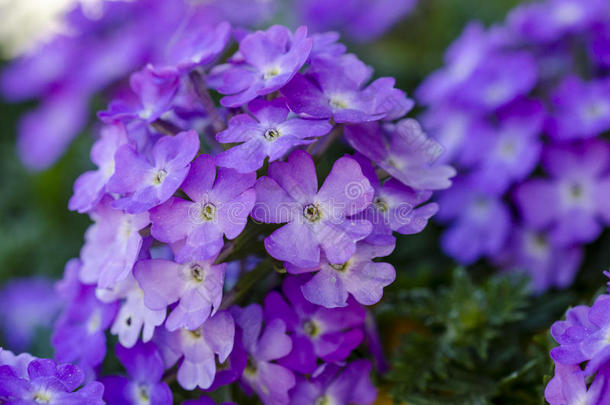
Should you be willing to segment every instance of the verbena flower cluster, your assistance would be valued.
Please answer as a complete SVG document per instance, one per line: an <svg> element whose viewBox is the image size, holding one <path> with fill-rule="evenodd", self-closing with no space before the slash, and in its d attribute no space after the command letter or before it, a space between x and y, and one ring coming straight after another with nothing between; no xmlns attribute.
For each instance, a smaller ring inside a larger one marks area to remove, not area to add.
<svg viewBox="0 0 610 405"><path fill-rule="evenodd" d="M26 166L34 170L46 169L60 157L77 134L82 131L89 120L89 110L95 95L104 90L106 98L127 91L126 79L130 73L148 63L159 64L168 58L166 51L177 39L178 31L191 29L181 24L188 20L190 25L212 25L226 20L238 27L253 27L270 20L281 11L292 21L309 25L311 30L324 31L332 29L344 32L355 40L363 42L377 38L413 9L417 0L394 0L388 1L352 0L348 1L292 0L284 11L279 0L210 0L195 2L187 0L160 1L156 0L138 0L134 1L101 1L99 15L91 16L82 7L78 7L66 16L64 23L66 32L57 36L34 51L19 58L5 69L0 80L0 91L7 100L15 102L31 99L40 99L40 105L20 119L18 146L20 156Z"/></svg>
<svg viewBox="0 0 610 405"><path fill-rule="evenodd" d="M104 124L90 154L97 167L76 180L69 208L89 215L94 222L87 231L80 257L69 262L57 290L65 304L51 336L57 362L77 364L88 382L97 379L106 387L102 398L110 404L173 403L169 385L175 382L193 398L238 380L246 393L257 395L264 404L373 404L377 393L370 380L371 362L354 352L365 340L366 305L376 304L395 277L394 266L379 260L394 251L395 235L419 233L439 208L429 201L434 190L446 188L455 172L450 166L431 164L443 151L408 114L414 103L387 78L372 79L373 71L339 43L337 33L309 35L305 26L293 31L277 24L264 31L233 30L228 22L203 24L195 17L185 20L160 59L129 76L130 91L119 93L99 116ZM100 375L101 365L107 355L107 331L118 338L115 354L127 372L119 376ZM81 384L80 377L48 393L50 403ZM265 300L239 307L258 280ZM335 160L326 176L321 162L334 159L329 149L349 152ZM32 390L6 393L8 399L28 399ZM97 385L76 392L93 398L100 395ZM48 365L45 370L63 382L63 373ZM228 54L233 37L238 49ZM195 403L208 403L205 395Z"/></svg>
<svg viewBox="0 0 610 405"><path fill-rule="evenodd" d="M565 316L565 320L554 323L551 329L552 336L559 345L551 350L551 356L555 364L555 374L546 387L545 396L550 405L581 404L604 404L610 402L610 294L601 294L595 301L591 307L583 305L577 306L568 310ZM610 272L606 272L606 276L610 276Z"/></svg>
<svg viewBox="0 0 610 405"><path fill-rule="evenodd" d="M485 30L480 24L472 23L446 53L446 66L431 75L418 90L418 98L429 107L423 118L425 126L446 149L441 161L455 163L460 173L453 187L438 197L441 208L437 218L448 226L441 241L444 251L461 263L470 264L483 257L505 269L526 270L531 276L535 290L569 286L582 260L582 246L595 240L610 222L610 213L607 201L610 191L609 143L603 136L610 128L610 4L603 0L547 0L520 6L513 10L504 24Z"/></svg>

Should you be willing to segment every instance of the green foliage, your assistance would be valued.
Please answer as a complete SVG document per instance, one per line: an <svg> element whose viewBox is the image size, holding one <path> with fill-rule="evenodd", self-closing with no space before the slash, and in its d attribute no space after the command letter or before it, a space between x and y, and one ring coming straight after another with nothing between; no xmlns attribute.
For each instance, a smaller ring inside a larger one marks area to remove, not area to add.
<svg viewBox="0 0 610 405"><path fill-rule="evenodd" d="M463 268L453 272L449 285L435 289L419 288L394 292L379 309L381 318L393 322L409 322L412 330L400 337L400 342L392 356L392 369L384 378L396 403L406 402L410 405L437 404L538 404L542 397L543 375L549 371L548 351L550 347L544 325L540 325L542 333L530 334L531 326L527 321L528 313L536 310L536 299L530 298L525 280L507 276L492 276L477 285Z"/></svg>

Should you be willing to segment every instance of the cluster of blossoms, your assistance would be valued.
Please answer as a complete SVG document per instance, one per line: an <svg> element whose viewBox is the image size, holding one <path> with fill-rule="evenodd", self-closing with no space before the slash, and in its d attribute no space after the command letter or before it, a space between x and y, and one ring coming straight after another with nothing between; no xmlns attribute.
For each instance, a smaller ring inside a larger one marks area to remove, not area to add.
<svg viewBox="0 0 610 405"><path fill-rule="evenodd" d="M17 102L32 99L40 100L39 106L23 116L19 124L18 150L22 160L30 169L39 170L47 168L61 156L71 141L85 126L89 119L89 108L94 95L102 91L110 98L129 90L126 80L130 73L149 63L162 63L168 56L165 51L177 40L177 32L191 28L182 24L188 20L192 26L204 25L211 26L225 20L238 27L253 27L270 20L279 11L279 0L216 0L196 1L184 0L162 1L154 0L116 1L101 0L95 17L80 5L64 18L65 32L31 52L19 58L5 69L0 80L0 91L6 100ZM358 0L345 1L293 0L290 9L296 11L290 20L310 24L319 30L336 29L344 31L359 41L368 41L380 36L414 7L415 0L382 1Z"/></svg>
<svg viewBox="0 0 610 405"><path fill-rule="evenodd" d="M104 391L103 385L98 382L89 382L85 384L85 375L79 367L69 364L57 364L53 361L48 359L39 359L25 353L15 356L12 352L0 349L0 402L8 404L22 404L26 405L47 404L103 405L102 395Z"/></svg>
<svg viewBox="0 0 610 405"><path fill-rule="evenodd" d="M591 307L583 305L577 306L568 310L565 317L565 321L559 321L552 325L551 332L553 337L559 345L551 350L551 356L555 364L555 375L546 387L545 396L550 405L591 404L605 404L610 402L610 295L604 294L598 297Z"/></svg>
<svg viewBox="0 0 610 405"><path fill-rule="evenodd" d="M418 90L418 98L429 107L423 119L424 125L446 149L441 161L454 163L460 172L453 187L439 197L441 208L437 218L448 226L442 238L443 249L460 263L468 264L485 257L503 269L527 271L531 276L533 288L538 291L553 287L565 287L571 283L582 260L582 246L596 239L606 225L610 224L610 206L606 202L610 193L610 144L602 137L610 128L610 4L604 0L547 0L520 6L510 14L505 24L485 30L477 23L470 24L446 53L446 66L429 77Z"/></svg>
<svg viewBox="0 0 610 405"><path fill-rule="evenodd" d="M282 26L251 32L232 28L228 22L201 25L196 14L184 20L159 59L129 76L130 91L120 92L99 116L103 123L90 155L97 168L77 178L69 208L89 215L94 222L87 231L79 259L70 260L56 289L64 304L51 339L57 362L77 364L87 381L99 380L106 388L102 398L110 404L172 403L172 389L180 388L199 405L212 401L201 393L238 381L246 393L255 393L264 404L372 404L377 394L370 381L371 363L354 352L369 335L372 346L376 341L364 305L376 304L395 277L394 266L376 259L390 255L396 244L395 234L419 233L439 208L429 201L433 191L449 187L455 172L450 166L432 164L443 150L424 134L417 121L405 117L414 104L388 77L371 81L373 71L338 42L336 32L309 36L304 26L293 32ZM127 372L123 376L99 375L107 350L106 331L119 338L115 353ZM240 306L251 287L264 278L264 302ZM349 153L335 160L320 187L317 174L331 149ZM228 57L225 53L234 38L238 50Z"/></svg>

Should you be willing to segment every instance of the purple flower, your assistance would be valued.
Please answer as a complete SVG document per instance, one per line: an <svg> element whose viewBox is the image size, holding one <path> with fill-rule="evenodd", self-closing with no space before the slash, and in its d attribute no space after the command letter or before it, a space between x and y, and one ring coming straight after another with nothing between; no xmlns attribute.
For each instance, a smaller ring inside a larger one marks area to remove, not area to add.
<svg viewBox="0 0 610 405"><path fill-rule="evenodd" d="M207 155L201 155L192 164L189 173L181 188L192 201L188 201L175 197L170 198L166 203L151 210L152 227L151 233L157 240L168 243L173 243L186 239L184 246L177 252L176 259L181 263L214 258L220 251L223 245L223 235L230 239L236 238L243 230L256 199L253 187L256 177L256 173L241 174L231 169L222 168L216 169L213 158Z"/></svg>
<svg viewBox="0 0 610 405"><path fill-rule="evenodd" d="M549 382L545 390L545 398L550 405L593 405L606 403L610 398L610 392L608 391L607 384L610 370L606 369L599 373L588 388L585 374L578 365L564 365L556 362L555 367L555 376Z"/></svg>
<svg viewBox="0 0 610 405"><path fill-rule="evenodd" d="M335 364L326 364L323 371L309 379L300 378L291 394L291 400L290 405L313 405L326 403L340 405L354 404L359 405L369 405L374 403L377 397L377 392L370 379L371 365L369 361L360 359L349 363L343 369Z"/></svg>
<svg viewBox="0 0 610 405"><path fill-rule="evenodd" d="M232 307L231 311L235 319L236 324L240 326L243 346L248 354L248 362L242 376L242 382L256 393L264 405L289 404L289 397L288 392L295 384L295 377L287 368L271 362L289 354L292 348L292 341L286 334L286 325L282 320L278 319L268 322L263 331L263 310L256 304L252 304L246 308Z"/></svg>
<svg viewBox="0 0 610 405"><path fill-rule="evenodd" d="M441 242L443 250L462 264L469 264L484 256L492 257L499 253L507 240L510 229L511 221L510 213L504 203L496 196L487 194L476 181L476 178L461 178L456 180L451 188L443 192L439 197L440 210L436 217L443 222L451 222L449 229L443 234Z"/></svg>
<svg viewBox="0 0 610 405"><path fill-rule="evenodd" d="M460 154L460 163L472 170L482 188L491 193L497 194L506 192L512 184L518 181L522 181L533 172L539 161L542 147L539 137L545 118L545 114L542 104L538 101L523 99L519 99L496 112L501 123L497 128L493 128L485 126L471 127L468 140L464 144Z"/></svg>
<svg viewBox="0 0 610 405"><path fill-rule="evenodd" d="M91 211L101 199L106 191L106 185L115 172L115 153L121 146L127 142L125 130L121 124L109 125L102 128L100 137L92 147L90 155L92 162L96 164L98 168L97 170L85 172L76 181L74 185L74 193L69 202L69 209L82 213Z"/></svg>
<svg viewBox="0 0 610 405"><path fill-rule="evenodd" d="M363 308L352 300L344 307L329 309L315 305L306 300L301 291L304 279L300 277L287 277L282 286L283 296L277 292L270 292L265 299L264 312L266 321L280 319L284 322L292 340L292 350L288 355L278 360L278 364L304 374L311 374L316 370L318 358L326 362L340 362L345 360L358 345L362 342L365 313Z"/></svg>
<svg viewBox="0 0 610 405"><path fill-rule="evenodd" d="M422 231L427 224L429 218L438 212L438 204L434 203L423 204L431 198L433 192L427 191L418 191L406 186L393 178L381 183L370 161L360 154L353 156L359 163L363 173L370 182L375 191L373 203L361 213L354 217L369 220L374 225L371 233L364 241L376 245L392 245L396 242L392 234L393 231L403 234L413 234Z"/></svg>
<svg viewBox="0 0 610 405"><path fill-rule="evenodd" d="M95 287L81 284L78 279L81 265L80 261L73 259L67 263L64 278L58 285L58 292L66 301L66 305L55 326L54 332L51 338L51 342L55 350L55 359L61 362L77 362L87 373L92 368L98 366L104 358L106 353L106 345L105 330L109 328L113 321L118 309L118 303L104 304L97 299L95 293ZM82 342L87 342L86 346Z"/></svg>
<svg viewBox="0 0 610 405"><path fill-rule="evenodd" d="M296 0L299 21L303 22L316 31L339 30L345 33L350 39L360 42L370 42L381 36L403 17L412 11L418 0L384 0L371 2L366 0Z"/></svg>
<svg viewBox="0 0 610 405"><path fill-rule="evenodd" d="M137 153L132 145L124 145L117 150L115 157L116 167L114 175L110 179L107 186L109 192L129 195L125 197L112 202L112 207L131 213L137 213L145 211L168 200L180 186L188 174L191 162L199 149L199 138L196 132L192 131L182 132L174 136L166 136L159 139L153 147L150 161Z"/></svg>
<svg viewBox="0 0 610 405"><path fill-rule="evenodd" d="M404 119L386 131L377 123L370 123L346 127L345 132L346 139L352 147L375 163L390 175L404 184L415 189L424 190L434 190L448 188L451 184L450 178L455 175L455 171L452 167L444 165L432 165L442 151L442 147L424 134L419 124L414 119Z"/></svg>
<svg viewBox="0 0 610 405"><path fill-rule="evenodd" d="M80 274L81 280L86 283L97 283L99 287L104 288L112 287L114 283L121 281L127 278L138 256L142 243L142 237L139 232L150 223L148 212L133 215L111 208L112 198L106 195L91 214L95 222L87 231L85 236L86 242L81 251L82 267Z"/></svg>
<svg viewBox="0 0 610 405"><path fill-rule="evenodd" d="M290 111L287 107L285 99L279 98L272 101L266 101L258 99L249 103L248 108L251 114L240 114L231 118L228 129L217 134L216 139L222 143L231 143L244 142L239 145L235 146L216 156L216 161L219 166L232 168L242 173L252 172L262 167L264 161L267 156L270 162L278 160L295 147L312 143L314 138L327 134L332 127L327 120L307 120L289 116Z"/></svg>
<svg viewBox="0 0 610 405"><path fill-rule="evenodd" d="M170 367L182 358L183 359L178 368L177 381L185 390L192 390L199 387L204 389L210 387L214 379L216 371L216 355L219 362L223 363L232 351L234 341L235 327L232 317L225 311L219 311L205 322L198 328L193 330L181 329L171 332L160 329L157 343L163 355L166 367Z"/></svg>
<svg viewBox="0 0 610 405"><path fill-rule="evenodd" d="M123 347L130 348L134 346L142 333L142 341L146 343L152 339L156 327L162 325L166 317L166 309L152 310L147 307L144 302L144 293L134 278L131 274L128 278L116 284L110 289L97 289L96 295L101 302L112 303L118 300L122 300L119 310L110 330L111 334L118 336L119 341Z"/></svg>
<svg viewBox="0 0 610 405"><path fill-rule="evenodd" d="M573 281L583 258L582 249L578 246L565 246L557 245L546 233L529 228L514 228L504 249L495 257L495 261L505 269L512 271L525 272L530 276L533 290L537 292L541 292L553 287L562 288L568 287Z"/></svg>
<svg viewBox="0 0 610 405"><path fill-rule="evenodd" d="M264 31L257 31L246 36L239 44L239 53L243 61L223 67L221 83L217 90L222 94L228 95L221 99L221 105L228 107L238 107L245 104L259 96L275 92L291 80L307 60L313 44L312 40L307 37L307 27L301 27L295 31L294 36L286 27L275 25Z"/></svg>
<svg viewBox="0 0 610 405"><path fill-rule="evenodd" d="M231 31L231 27L229 23L223 22L215 26L214 25L202 24L198 18L193 18L186 24L179 28L179 33L169 49L165 60L166 64L159 67L155 66L155 71L170 74L170 73L179 74L188 72L199 66L206 65L214 61L224 50L230 38Z"/></svg>
<svg viewBox="0 0 610 405"><path fill-rule="evenodd" d="M320 259L320 250L324 251L330 262L337 263L345 263L356 251L356 242L366 237L373 230L369 221L349 218L365 209L372 201L373 189L355 160L346 156L337 160L323 185L319 190L314 163L310 155L303 151L298 150L291 153L287 162L275 162L270 166L267 177L261 177L256 184L257 201L252 213L255 220L267 223L287 223L265 239L265 248L270 255L279 260L286 261L303 268L318 266Z"/></svg>
<svg viewBox="0 0 610 405"><path fill-rule="evenodd" d="M395 271L392 265L382 262L373 262L374 258L387 256L394 250L395 244L381 246L361 242L357 244L355 253L349 259L342 263L331 263L324 254L319 266L312 269L301 269L289 264L285 267L289 273L297 274L316 271L315 275L301 287L304 296L309 302L329 308L344 307L348 304L348 296L352 295L361 305L372 305L379 302L383 294L383 288L393 282L395 278Z"/></svg>
<svg viewBox="0 0 610 405"><path fill-rule="evenodd" d="M373 71L356 57L350 54L332 58L316 58L312 67L305 75L298 75L289 83L281 89L282 94L286 96L289 107L294 112L311 118L324 119L333 118L336 123L358 123L386 119L390 120L400 118L413 107L413 101L407 98L404 92L394 88L394 78L379 78L365 88L365 83L369 81Z"/></svg>
<svg viewBox="0 0 610 405"><path fill-rule="evenodd" d="M162 356L153 343L139 343L130 350L116 344L115 351L117 357L128 373L128 377L116 376L102 377L101 382L105 385L104 400L111 404L133 404L172 405L172 393L168 385L161 380L165 369Z"/></svg>
<svg viewBox="0 0 610 405"><path fill-rule="evenodd" d="M30 346L39 328L50 328L61 307L61 303L54 290L52 282L46 278L29 278L13 279L5 284L0 291L0 325L5 342L11 347L18 350L23 350Z"/></svg>
<svg viewBox="0 0 610 405"><path fill-rule="evenodd" d="M599 19L607 10L607 4L602 0L594 0L583 2L576 0L549 0L547 1L524 5L514 10L509 16L508 21L509 27L524 37L537 42L549 42L557 40L564 35L581 31Z"/></svg>
<svg viewBox="0 0 610 405"><path fill-rule="evenodd" d="M134 275L143 289L145 305L152 310L161 310L165 313L166 308L173 303L178 302L168 317L165 325L168 330L173 331L179 328L193 330L199 327L218 310L222 299L222 291L226 265L213 265L211 261L196 261L184 264L179 264L169 260L155 259L139 261L134 268Z"/></svg>
<svg viewBox="0 0 610 405"><path fill-rule="evenodd" d="M515 193L515 200L526 222L536 229L550 229L550 235L557 244L566 245L576 242L585 243L594 240L601 232L601 225L610 222L610 212L605 202L610 192L610 168L608 161L610 154L610 145L603 140L590 140L580 143L561 144L547 147L543 156L543 167L552 177L548 179L531 179L519 186Z"/></svg>
<svg viewBox="0 0 610 405"><path fill-rule="evenodd" d="M552 95L554 114L548 125L549 132L556 140L567 140L594 137L610 129L610 79L601 79L587 83L575 76L569 76L564 79Z"/></svg>
<svg viewBox="0 0 610 405"><path fill-rule="evenodd" d="M48 359L31 359L27 365L27 374L14 369L11 364L6 364L0 360L0 401L9 404L35 405L41 403L56 405L68 404L81 405L103 405L102 396L105 387L99 382L89 382L83 387L77 390L85 380L85 376L79 367L69 364L57 364L53 361Z"/></svg>
<svg viewBox="0 0 610 405"><path fill-rule="evenodd" d="M172 72L155 72L153 66L149 65L147 67L131 75L130 80L130 85L134 94L117 99L109 104L108 110L98 113L98 116L104 121L108 123L119 121L141 120L147 123L152 123L168 110L172 101L178 90L179 78Z"/></svg>

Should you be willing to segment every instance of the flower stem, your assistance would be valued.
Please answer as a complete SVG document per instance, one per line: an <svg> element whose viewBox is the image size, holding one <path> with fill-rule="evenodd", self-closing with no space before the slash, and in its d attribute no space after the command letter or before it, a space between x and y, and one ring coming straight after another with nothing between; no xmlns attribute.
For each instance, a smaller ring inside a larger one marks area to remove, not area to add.
<svg viewBox="0 0 610 405"><path fill-rule="evenodd" d="M205 83L205 79L198 71L193 71L189 73L189 77L193 85L195 91L201 100L203 105L211 120L214 131L216 133L223 131L226 127L225 123L217 109Z"/></svg>

